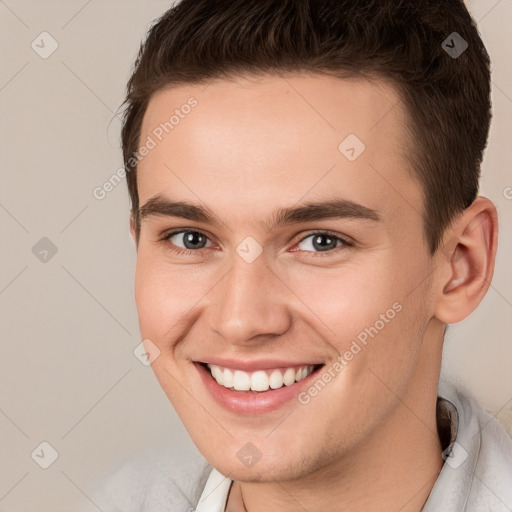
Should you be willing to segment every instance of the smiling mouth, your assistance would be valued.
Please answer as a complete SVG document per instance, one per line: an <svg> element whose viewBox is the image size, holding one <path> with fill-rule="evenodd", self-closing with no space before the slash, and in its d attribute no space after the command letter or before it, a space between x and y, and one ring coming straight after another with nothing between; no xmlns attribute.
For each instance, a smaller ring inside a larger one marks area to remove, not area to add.
<svg viewBox="0 0 512 512"><path fill-rule="evenodd" d="M324 364L310 365L305 365L297 367L280 368L261 370L250 372L223 367L218 365L203 363L198 363L204 367L215 381L220 385L231 390L249 393L261 393L279 389L285 386L289 387L298 382L304 379L321 368Z"/></svg>

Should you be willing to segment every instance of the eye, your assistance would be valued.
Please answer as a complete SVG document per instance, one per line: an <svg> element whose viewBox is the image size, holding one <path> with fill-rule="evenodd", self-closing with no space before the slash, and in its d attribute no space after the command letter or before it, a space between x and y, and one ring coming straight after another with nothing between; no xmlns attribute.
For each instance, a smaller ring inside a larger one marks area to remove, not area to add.
<svg viewBox="0 0 512 512"><path fill-rule="evenodd" d="M185 254L190 255L197 251L206 247L206 242L208 238L204 233L194 230L180 230L182 231L177 231L166 234L161 240L163 242L168 244L171 250L179 254ZM184 248L177 247L176 243L181 239ZM172 241L175 237L176 241Z"/></svg>
<svg viewBox="0 0 512 512"><path fill-rule="evenodd" d="M181 255L193 255L200 250L211 246L212 244L207 245L209 240L208 236L201 231L193 230L183 230L171 232L165 235L161 240L163 243L167 244L171 251ZM330 256L332 252L336 252L344 247L349 247L354 245L350 239L329 233L325 231L316 231L303 238L298 242L297 246L304 245L298 249L307 252L329 253L324 256ZM316 256L324 257L323 253ZM185 247L179 247L179 242Z"/></svg>
<svg viewBox="0 0 512 512"><path fill-rule="evenodd" d="M323 231L317 231L301 239L297 245L303 244L302 250L310 253L312 248L314 252L327 252L332 253L337 249L341 249L345 246L349 247L354 245L349 239L342 237ZM320 256L324 256L321 253Z"/></svg>

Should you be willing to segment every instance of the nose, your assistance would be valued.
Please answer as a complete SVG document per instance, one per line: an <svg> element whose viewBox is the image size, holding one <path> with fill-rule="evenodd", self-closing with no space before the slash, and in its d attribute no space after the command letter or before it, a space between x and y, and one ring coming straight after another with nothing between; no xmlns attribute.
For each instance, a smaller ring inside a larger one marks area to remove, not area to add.
<svg viewBox="0 0 512 512"><path fill-rule="evenodd" d="M233 258L233 263L230 270L215 288L212 298L213 304L213 311L211 329L218 334L223 341L232 345L245 346L249 343L260 343L264 340L272 339L286 332L290 327L291 321L289 307L292 295L287 287L274 271L270 268L262 255L250 264L236 254Z"/></svg>

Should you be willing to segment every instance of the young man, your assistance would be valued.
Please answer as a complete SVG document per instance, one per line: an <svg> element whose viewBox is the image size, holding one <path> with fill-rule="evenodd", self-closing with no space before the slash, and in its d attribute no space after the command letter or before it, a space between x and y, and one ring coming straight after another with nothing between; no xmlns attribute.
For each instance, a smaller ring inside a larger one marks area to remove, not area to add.
<svg viewBox="0 0 512 512"><path fill-rule="evenodd" d="M122 137L125 166L132 206L131 231L138 248L135 289L141 333L156 376L208 466L190 470L185 461L175 460L168 476L174 482L154 510L214 512L357 511L443 512L512 510L512 442L502 427L463 391L439 380L445 325L462 321L479 305L491 282L497 245L497 213L492 201L478 195L479 170L490 122L489 57L463 1L332 0L182 0L150 28L129 83ZM153 510L147 496L143 510Z"/></svg>

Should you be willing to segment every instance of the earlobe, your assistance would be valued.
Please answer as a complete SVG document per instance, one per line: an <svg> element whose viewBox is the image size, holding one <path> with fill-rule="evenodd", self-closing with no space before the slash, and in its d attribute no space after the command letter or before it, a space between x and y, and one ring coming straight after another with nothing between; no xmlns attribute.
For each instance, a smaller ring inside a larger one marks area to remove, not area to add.
<svg viewBox="0 0 512 512"><path fill-rule="evenodd" d="M444 241L443 248L438 256L442 270L439 274L443 276L440 285L440 295L436 306L435 317L447 324L456 323L467 317L478 305L486 294L493 276L497 245L498 223L496 208L490 200L480 196L463 212L450 231L448 239Z"/></svg>

